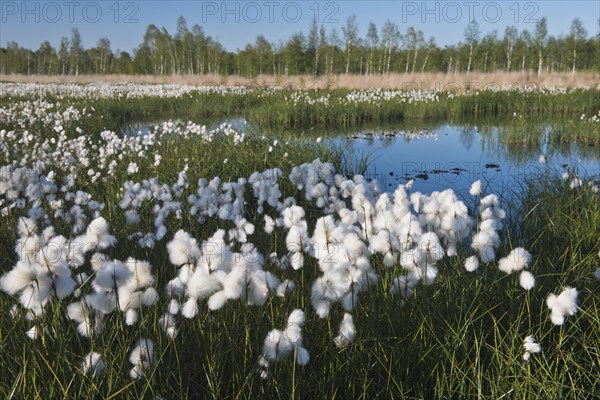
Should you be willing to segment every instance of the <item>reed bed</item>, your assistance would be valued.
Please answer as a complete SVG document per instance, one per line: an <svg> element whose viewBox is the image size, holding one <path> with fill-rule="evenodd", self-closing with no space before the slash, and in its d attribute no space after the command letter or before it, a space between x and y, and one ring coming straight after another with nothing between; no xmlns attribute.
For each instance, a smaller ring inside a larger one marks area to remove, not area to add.
<svg viewBox="0 0 600 400"><path fill-rule="evenodd" d="M166 76L154 75L89 75L67 76L29 75L0 74L0 81L24 83L94 83L99 82L157 84L179 84L199 86L212 85L268 87L281 86L297 89L332 89L336 88L355 89L369 89L373 88L411 90L441 90L446 89L463 91L472 88L482 89L488 87L525 86L539 88L550 87L573 88L599 88L600 73L592 71L581 71L574 73L543 73L539 75L533 71L525 71L513 72L498 71L489 73L473 72L469 74L461 73L416 73L412 74L392 73L385 75L332 75L315 77L311 76L284 76L260 75L254 78L250 78L234 75L225 76L217 75L170 75Z"/></svg>

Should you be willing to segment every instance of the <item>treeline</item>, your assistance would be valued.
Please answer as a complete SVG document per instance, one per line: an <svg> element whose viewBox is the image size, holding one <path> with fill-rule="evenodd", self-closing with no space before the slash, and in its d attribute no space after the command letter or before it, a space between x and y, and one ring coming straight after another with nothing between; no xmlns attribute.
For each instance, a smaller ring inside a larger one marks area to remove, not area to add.
<svg viewBox="0 0 600 400"><path fill-rule="evenodd" d="M510 25L501 33L495 30L484 35L476 21L470 22L464 32L464 40L455 45L440 47L433 37L427 39L422 31L410 27L402 32L397 24L388 20L379 29L374 22L369 23L366 32L361 33L355 16L350 16L340 31L334 27L329 31L313 22L306 34L301 32L292 35L287 41L271 42L261 35L251 44L236 52L229 52L196 23L190 30L184 17L179 17L175 34L151 24L147 28L142 42L131 54L125 51L113 51L109 38L101 38L95 48L83 49L80 32L73 27L70 38L63 37L57 50L46 40L37 50L25 49L12 40L5 48L0 48L0 74L78 75L83 74L116 74L193 75L214 74L253 77L259 74L290 75L361 74L367 75L394 73L437 72L457 73L534 70L538 73L586 70L600 70L600 34L589 36L580 19L573 20L568 35L549 36L546 17L538 21L533 32L526 30L520 32Z"/></svg>

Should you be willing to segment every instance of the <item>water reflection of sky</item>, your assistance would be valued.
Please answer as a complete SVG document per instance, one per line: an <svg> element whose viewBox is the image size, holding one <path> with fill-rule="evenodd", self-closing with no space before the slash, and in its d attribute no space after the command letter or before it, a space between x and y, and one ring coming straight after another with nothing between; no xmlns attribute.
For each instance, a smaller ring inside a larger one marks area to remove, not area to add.
<svg viewBox="0 0 600 400"><path fill-rule="evenodd" d="M600 171L600 149L593 147L570 145L557 147L544 143L540 145L529 146L523 145L509 146L499 140L500 133L499 129L488 129L484 134L476 127L442 125L433 129L434 137L427 134L420 138L407 139L400 135L391 138L378 135L371 137L358 134L335 138L333 142L347 148L349 153L357 156L369 154L371 162L367 171L368 177L377 179L381 183L382 189L393 191L399 183L404 183L409 178L415 178L413 189L428 193L449 188L465 194L473 181L480 179L489 185L489 190L499 193L505 190L514 188L526 177L541 173L563 173L563 164L568 164L571 169L575 169L582 178L597 175ZM538 157L543 153L547 155L547 164L541 164Z"/></svg>
<svg viewBox="0 0 600 400"><path fill-rule="evenodd" d="M525 178L547 173L562 174L565 164L582 178L600 177L600 146L589 146L577 143L557 144L542 140L541 144L525 145L506 144L500 138L508 133L505 127L452 124L435 124L422 132L418 129L384 129L388 134L396 132L395 136L385 136L382 131L377 129L322 131L316 128L311 131L310 136L323 136L330 142L345 149L346 156L357 160L364 156L368 157L369 165L365 176L379 181L382 190L394 191L399 183L406 183L409 178L414 178L413 190L427 193L452 188L460 194L467 195L471 183L479 179L484 183L485 191L500 194L507 190L518 190ZM213 130L224 123L239 131L244 131L250 134L278 134L270 130L264 130L239 117L207 124ZM145 134L153 124L143 123L126 128L125 134ZM547 158L545 165L539 162L540 154L545 154ZM306 132L298 132L297 137L306 137Z"/></svg>

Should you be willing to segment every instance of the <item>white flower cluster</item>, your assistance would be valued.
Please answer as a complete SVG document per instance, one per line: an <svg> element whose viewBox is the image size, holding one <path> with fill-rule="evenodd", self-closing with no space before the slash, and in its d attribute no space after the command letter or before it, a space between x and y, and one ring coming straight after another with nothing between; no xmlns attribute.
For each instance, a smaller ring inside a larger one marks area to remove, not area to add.
<svg viewBox="0 0 600 400"><path fill-rule="evenodd" d="M141 338L130 354L129 362L133 365L130 371L130 376L134 379L138 379L142 378L145 372L151 367L154 357L154 344L152 340L147 338Z"/></svg>
<svg viewBox="0 0 600 400"><path fill-rule="evenodd" d="M153 126L150 132L153 132L160 137L176 136L181 138L188 139L193 137L200 138L206 142L212 142L220 137L231 138L234 144L242 143L246 137L244 132L238 132L231 124L224 122L212 130L203 125L197 124L191 121L186 122L169 120ZM138 132L137 136L143 133Z"/></svg>
<svg viewBox="0 0 600 400"><path fill-rule="evenodd" d="M302 106L306 106L325 107L341 105L346 106L364 104L368 104L377 105L385 102L408 103L406 104L437 102L439 101L439 91L435 90L389 90L377 88L372 89L354 90L350 92L343 97L332 97L330 93L322 94L318 91L306 90L296 90L283 98L285 102L295 107Z"/></svg>
<svg viewBox="0 0 600 400"><path fill-rule="evenodd" d="M524 340L524 342L523 347L525 351L523 355L523 359L526 361L530 360L531 354L538 353L541 351L541 346L537 343L535 342L535 338L532 336L527 336Z"/></svg>
<svg viewBox="0 0 600 400"><path fill-rule="evenodd" d="M68 317L78 323L78 330L82 336L89 336L100 328L103 317L118 309L125 313L125 320L127 325L133 325L137 323L139 309L143 306L152 306L159 298L154 286L155 279L151 272L151 265L147 262L130 258L123 262L116 260L111 260L97 253L91 261L93 272L92 293L87 295L80 301L70 304L68 308Z"/></svg>
<svg viewBox="0 0 600 400"><path fill-rule="evenodd" d="M362 103L371 104L378 104L384 101L395 101L399 103L406 103L410 104L415 103L420 103L439 102L439 91L435 90L388 90L377 88L372 89L354 90L347 94L343 102L346 104L354 104L354 105Z"/></svg>
<svg viewBox="0 0 600 400"><path fill-rule="evenodd" d="M2 82L0 86L0 91L7 96L23 96L50 97L61 99L84 99L88 100L99 99L128 99L148 97L171 98L178 98L196 93L244 96L254 89L241 86L226 87L217 85L205 86L200 86L169 84L108 83L101 82L88 84L66 83L55 84L15 83Z"/></svg>
<svg viewBox="0 0 600 400"><path fill-rule="evenodd" d="M91 182L104 181L116 173L119 165L131 175L139 172L139 166L146 162L148 153L154 154L156 166L160 164L161 156L159 152L167 140L192 139L208 143L225 139L235 145L242 143L247 139L245 133L236 131L230 124L224 123L213 129L187 121L186 123L169 121L153 126L147 131L141 131L126 135L120 135L111 131L103 131L97 137L74 126L82 115L90 115L85 108L81 111L74 107L56 103L50 103L43 99L33 101L17 101L9 106L0 109L0 118L14 126L16 130L0 129L0 166L4 164L16 167L35 167L39 170L51 167L58 172L62 171L72 173L79 171L87 175ZM43 132L35 132L40 128Z"/></svg>
<svg viewBox="0 0 600 400"><path fill-rule="evenodd" d="M535 279L532 273L523 269L528 267L531 261L531 256L524 248L518 247L520 248L513 249L509 255L499 260L499 264L498 266L499 270L507 274L510 274L517 271L521 271L520 276L520 286L526 290L531 290L535 284Z"/></svg>
<svg viewBox="0 0 600 400"><path fill-rule="evenodd" d="M352 313L362 293L375 286L380 277L371 264L374 257L379 257L385 266L402 268L403 274L395 277L388 289L404 304L419 283L433 284L438 274L436 264L444 257L457 255L459 245L469 243L477 253L466 261L467 269L474 269L471 264L494 262L504 213L495 195L481 197L478 215L470 215L465 204L450 190L430 194L410 193L410 185L400 185L393 194L381 193L375 180L370 182L358 175L350 179L337 174L333 165L316 160L294 168L288 178L305 198L326 214L317 218L312 236L306 220L306 210L292 198L283 199L279 188L283 175L279 169L257 172L233 182L199 180L196 189L190 186L184 169L172 185L161 184L157 179L144 180L141 184L126 182L121 203L128 226L141 223L140 211L146 201L154 203L152 240L167 237L166 218L171 214L190 213L205 222L212 217L234 227L228 229L217 229L209 239L199 241L183 230L177 231L167 245L170 262L179 269L165 287L168 306L158 323L168 336L177 336L177 317L194 318L199 313L199 304L205 300L208 310L219 310L230 300L241 300L249 305L262 306L271 295L284 296L295 287L293 280L280 278L266 267L302 269L307 257L316 260L320 273L311 287L311 304L320 318L327 317L336 302L346 311L334 342L339 348L351 344L356 334ZM51 221L40 217L19 219L17 249L20 262L1 278L2 290L18 297L29 318L39 317L52 298L73 298L66 311L83 337L98 334L107 315L118 310L123 313L127 324L136 324L140 308L157 304L156 282L149 263L130 258L125 261L114 260L98 252L116 245L116 238L109 233L107 221L98 216L71 240L55 234L51 225L39 232L39 221ZM45 176L36 172L22 185L5 187L4 198L27 196L32 211L42 202L56 201L56 193L68 193L63 202L73 201L78 206L91 202L86 192L75 192L73 175L60 190ZM284 234L287 254L271 253L267 260L249 240L255 227L247 220L244 205L248 201L254 202L265 219L265 232L272 234L277 230ZM268 371L268 363L295 351L299 362L308 362L308 354L299 341L288 340L282 332L273 331L265 350L263 372ZM521 286L531 290L535 281L524 275L532 257L524 248L516 248L498 263L498 268L507 273L521 270ZM576 290L568 288L561 296L549 295L547 302L552 311L552 321L557 324L577 311ZM138 377L148 368L151 357L140 348L132 356L133 376ZM101 359L92 353L86 357L84 370L101 371ZM176 199L195 189L195 194L188 196L188 210ZM37 325L26 333L33 339L41 335ZM75 227L87 218L84 212L82 217L68 220ZM480 197L482 188L475 183L471 193ZM27 171L12 168L11 179L21 174ZM37 185L41 196L35 197L32 185ZM73 210L54 215L62 218ZM244 198L250 192L253 199Z"/></svg>
<svg viewBox="0 0 600 400"><path fill-rule="evenodd" d="M583 113L580 117L580 120L585 121L587 121L593 123L600 123L600 109L596 114L591 116L592 117L588 117L584 114Z"/></svg>
<svg viewBox="0 0 600 400"><path fill-rule="evenodd" d="M145 234L139 231L127 236L131 240L137 239L140 247L145 248L154 248L155 242L162 240L168 231L165 225L165 220L171 214L175 214L179 219L181 216L181 202L175 201L174 196L179 197L185 188L189 186L185 172L181 171L177 181L172 186L162 185L154 178L147 180L143 180L141 184L130 181L125 182L124 187L124 193L119 205L125 212L126 225L131 226L139 224L141 220L139 210L143 207L145 202L150 202L154 204L152 209L155 232Z"/></svg>
<svg viewBox="0 0 600 400"><path fill-rule="evenodd" d="M51 225L50 218L59 219L71 226L71 233L75 235L80 233L86 228L89 214L96 218L100 216L100 211L104 209L104 204L92 199L90 194L81 190L75 190L75 175L71 174L67 175L63 178L63 183L59 186L54 182L58 180L53 170L43 176L39 168L29 169L24 167L18 168L9 165L0 167L0 215L7 216L13 211L21 209L27 209L27 216L36 221L41 220L46 226Z"/></svg>
<svg viewBox="0 0 600 400"><path fill-rule="evenodd" d="M500 238L498 233L503 227L502 221L505 217L506 213L500 206L499 198L494 194L490 194L480 199L480 220L477 229L477 233L473 236L471 247L476 251L480 261L484 263L493 262L496 258L496 250L500 244ZM471 271L478 268L478 261L474 258L469 258L464 268Z"/></svg>
<svg viewBox="0 0 600 400"><path fill-rule="evenodd" d="M570 189L575 190L581 188L585 188L586 184L592 192L597 193L599 192L600 188L598 184L599 182L593 178L586 182L581 179L578 175L573 173L568 169L562 173L561 177L564 182L568 182Z"/></svg>
<svg viewBox="0 0 600 400"><path fill-rule="evenodd" d="M305 365L309 362L310 358L309 352L302 346L302 330L305 320L304 312L299 309L295 309L289 316L285 330L274 329L269 332L264 340L263 349L263 355L259 356L260 377L266 380L269 376L269 362L277 362L282 360L294 353L296 361L299 365Z"/></svg>
<svg viewBox="0 0 600 400"><path fill-rule="evenodd" d="M67 307L68 317L78 323L78 329L81 335L89 336L100 328L103 317L118 308L125 313L127 324L136 324L138 309L143 305L150 306L159 298L153 287L154 281L149 263L130 258L125 262L110 259L99 253L95 253L90 260L91 271L85 268L86 255L112 247L116 244L116 239L108 231L108 223L101 217L91 222L85 233L68 240L54 233L54 228L48 226L39 235L37 223L31 219L23 218L19 220L19 238L15 247L19 260L12 270L1 277L1 288L10 295L19 295L21 306L28 311L26 317L32 319L42 315L46 306L53 297L66 298L72 294L78 300Z"/></svg>
<svg viewBox="0 0 600 400"><path fill-rule="evenodd" d="M310 284L310 304L320 319L336 314L331 310L338 306L345 312L333 342L340 349L353 343L357 334L352 313L366 292L380 285L403 305L411 298L418 284L433 285L439 275L438 263L446 257L457 257L460 249L469 246L474 252L463 264L469 272L496 261L505 213L496 194L483 195L481 182L475 182L469 192L479 200L479 208L471 212L451 189L426 195L412 190L411 184L401 185L392 193L381 193L377 182L358 175L349 178L337 173L332 164L318 160L293 167L287 177L279 167L256 172L228 183L218 177L189 182L187 164L172 183L165 183L156 178L116 182L122 189L117 214L132 231L118 232L119 238L134 241L142 250L165 247L176 272L160 271L166 282L157 282L151 263L128 256L123 262L102 253L118 245L110 231L103 205L81 188L90 182L115 183L117 167L135 177L145 175L151 157L155 168L161 164L160 150L171 135L210 142L222 137L237 145L246 138L225 124L212 131L197 124L168 121L142 134L120 136L105 130L95 139L78 129L72 139L65 129L88 111L56 104L22 103L0 110L0 118L21 127L22 131L0 131L0 155L7 163L0 167L0 220L16 222L15 262L0 278L0 288L16 300L11 314L36 322L25 334L32 339L45 336L42 317L53 301L65 301L67 314L81 336L91 337L103 331L108 315L118 312L128 326L138 324L143 307L165 307L158 322L168 337L178 335L178 318L197 318L203 305L211 313L228 306L229 301L238 301L250 306L264 306L272 296L286 297L294 289L304 268L314 268L316 277ZM305 318L303 310L293 310L284 329L269 331L259 363L262 376L268 377L270 363L280 361L294 353L300 366L310 361L301 336ZM520 272L520 285L527 290L533 289L536 280L528 270L533 258L523 247L517 247L497 263L498 269L506 273ZM577 312L577 289L567 287L561 294L546 297L552 323L559 325ZM139 378L151 368L154 357L153 340L141 338L130 354L131 378ZM92 351L83 358L82 371L98 376L106 366L100 354ZM43 140L26 130L34 123L48 124L50 130ZM525 360L541 347L531 338L525 338ZM375 99L406 99L387 92L372 92ZM190 219L199 223L185 230L172 227ZM293 197L283 198L282 187L294 187ZM380 275L393 271L392 280L380 279ZM264 221L264 228L257 231L255 224ZM278 238L285 238L285 246L277 245ZM278 246L263 248L264 242Z"/></svg>
<svg viewBox="0 0 600 400"><path fill-rule="evenodd" d="M68 239L60 235L56 235L53 227L49 226L41 230L34 219L21 217L18 224L19 237L15 246L18 261L12 269L0 277L0 287L7 293L17 297L27 319L37 321L36 325L25 333L30 339L37 339L44 329L40 319L53 298L75 300L67 306L67 316L76 323L78 332L85 337L100 334L105 316L118 309L124 313L126 324L133 325L137 322L139 309L143 306L152 306L158 299L158 294L154 288L155 280L149 263L129 258L124 263L97 252L116 245L116 238L110 234L107 221L101 217L94 219L81 235ZM132 351L131 361L134 365L132 372L132 377L139 377L148 368L152 344L141 345ZM99 353L92 352L84 357L81 370L96 376L101 374L106 366ZM18 313L17 307L13 307L12 315L16 317Z"/></svg>
<svg viewBox="0 0 600 400"><path fill-rule="evenodd" d="M87 109L80 110L71 105L64 105L60 103L51 102L44 99L34 99L30 101L18 101L12 102L5 107L0 107L0 121L8 125L12 125L25 130L33 125L40 124L46 126L51 126L54 132L59 133L64 130L64 127L80 120L83 116L87 115ZM32 141L34 137L27 134L24 140Z"/></svg>
<svg viewBox="0 0 600 400"><path fill-rule="evenodd" d="M558 296L552 293L547 296L546 303L551 311L551 320L554 325L563 325L566 316L572 316L578 311L577 304L578 291L574 288L570 287L566 287Z"/></svg>
<svg viewBox="0 0 600 400"><path fill-rule="evenodd" d="M295 90L290 94L285 96L285 101L290 104L294 106L303 105L311 105L309 106L318 105L327 107L329 105L331 94L329 93L321 96L317 96L311 95L311 92L307 90Z"/></svg>
<svg viewBox="0 0 600 400"><path fill-rule="evenodd" d="M249 305L264 305L269 295L285 293L289 282L281 283L278 277L264 269L264 258L252 244L248 243L242 246L240 252L234 252L225 239L226 232L220 228L214 235L199 246L195 238L183 230L178 231L171 242L167 244L170 262L178 267L177 276L168 282L166 289L167 296L171 298L168 309L161 319L161 325L170 336L176 335L175 323L178 313L187 318L194 318L198 313L198 302L207 299L208 310L217 310L223 307L228 300L242 299Z"/></svg>

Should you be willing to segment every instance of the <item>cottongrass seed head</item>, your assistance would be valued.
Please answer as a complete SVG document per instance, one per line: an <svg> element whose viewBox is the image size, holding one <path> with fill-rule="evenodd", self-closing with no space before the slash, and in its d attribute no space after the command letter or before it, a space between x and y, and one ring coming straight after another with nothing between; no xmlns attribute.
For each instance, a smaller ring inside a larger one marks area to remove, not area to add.
<svg viewBox="0 0 600 400"><path fill-rule="evenodd" d="M153 342L151 339L143 338L138 341L136 346L130 354L129 361L133 366L130 371L130 375L133 379L137 379L142 378L144 374L150 367L153 360Z"/></svg>
<svg viewBox="0 0 600 400"><path fill-rule="evenodd" d="M546 304L551 310L551 320L554 325L563 325L566 316L571 316L578 312L577 303L578 292L576 288L566 287L564 291L560 295L556 296L555 294L549 294L546 300Z"/></svg>
<svg viewBox="0 0 600 400"><path fill-rule="evenodd" d="M527 362L530 358L531 354L537 353L541 351L541 348L539 344L535 342L535 338L532 336L527 336L524 340L524 342L523 347L525 351L523 355L523 359Z"/></svg>
<svg viewBox="0 0 600 400"><path fill-rule="evenodd" d="M85 356L83 361L81 365L82 370L87 374L91 374L93 376L100 376L103 372L105 368L105 364L100 354L96 352L90 352Z"/></svg>
<svg viewBox="0 0 600 400"><path fill-rule="evenodd" d="M342 347L346 346L352 342L356 334L356 330L353 321L352 315L348 313L345 313L339 328L339 334L334 338L334 342L337 347Z"/></svg>

